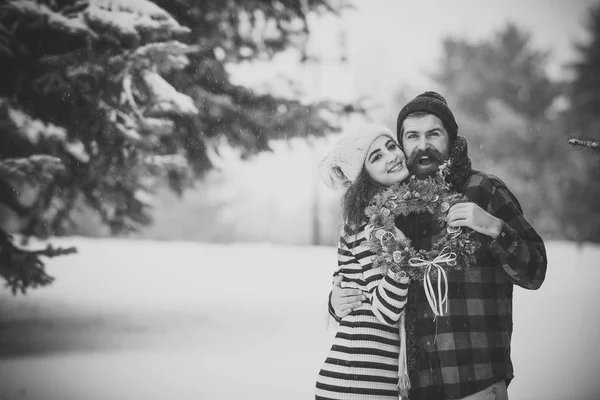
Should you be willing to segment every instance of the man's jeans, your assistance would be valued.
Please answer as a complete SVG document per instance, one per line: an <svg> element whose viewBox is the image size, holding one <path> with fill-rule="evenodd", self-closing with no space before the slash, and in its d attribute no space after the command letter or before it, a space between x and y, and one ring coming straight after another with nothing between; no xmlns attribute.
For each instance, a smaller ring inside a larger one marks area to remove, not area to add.
<svg viewBox="0 0 600 400"><path fill-rule="evenodd" d="M494 384L483 390L472 395L463 398L460 400L508 400L508 395L506 385L504 380Z"/></svg>

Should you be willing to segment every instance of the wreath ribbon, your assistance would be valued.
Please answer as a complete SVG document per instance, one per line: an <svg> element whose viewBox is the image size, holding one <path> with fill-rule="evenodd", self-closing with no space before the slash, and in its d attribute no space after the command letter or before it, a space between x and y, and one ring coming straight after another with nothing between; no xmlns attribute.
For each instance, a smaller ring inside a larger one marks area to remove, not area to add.
<svg viewBox="0 0 600 400"><path fill-rule="evenodd" d="M448 284L447 273L439 264L446 264L450 266L456 265L456 261L457 255L448 247L444 247L438 256L432 260L425 260L418 257L414 257L409 260L410 267L421 267L425 268L424 279L424 287L426 296L435 318L444 314L444 304L446 314L448 311ZM430 273L434 269L437 273L437 294L431 281ZM444 290L442 295L442 282L443 280Z"/></svg>

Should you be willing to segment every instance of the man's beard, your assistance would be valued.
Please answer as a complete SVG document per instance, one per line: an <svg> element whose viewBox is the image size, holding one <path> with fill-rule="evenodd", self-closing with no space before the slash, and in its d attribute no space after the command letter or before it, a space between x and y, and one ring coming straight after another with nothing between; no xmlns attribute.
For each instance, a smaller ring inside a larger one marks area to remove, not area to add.
<svg viewBox="0 0 600 400"><path fill-rule="evenodd" d="M408 158L406 164L410 173L413 174L419 178L422 178L433 175L439 171L439 166L445 162L449 158L441 153L435 148L430 147L424 150L416 149ZM429 164L423 164L419 163L419 159L426 155L429 159Z"/></svg>

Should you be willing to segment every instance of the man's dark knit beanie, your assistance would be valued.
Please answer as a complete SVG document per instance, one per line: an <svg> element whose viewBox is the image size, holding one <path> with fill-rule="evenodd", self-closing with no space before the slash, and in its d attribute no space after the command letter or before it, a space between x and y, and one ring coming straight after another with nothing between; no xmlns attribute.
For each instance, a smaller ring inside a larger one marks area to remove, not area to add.
<svg viewBox="0 0 600 400"><path fill-rule="evenodd" d="M401 131L403 123L407 116L414 113L421 112L432 114L440 118L452 142L457 137L458 127L453 114L449 108L444 97L436 92L428 91L417 96L403 107L400 112L397 119L397 134L399 143L402 143Z"/></svg>

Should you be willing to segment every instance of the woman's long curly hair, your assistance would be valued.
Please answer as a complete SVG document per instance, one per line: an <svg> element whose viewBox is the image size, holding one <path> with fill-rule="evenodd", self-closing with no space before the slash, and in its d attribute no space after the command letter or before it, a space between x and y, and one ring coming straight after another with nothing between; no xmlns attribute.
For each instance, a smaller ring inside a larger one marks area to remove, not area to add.
<svg viewBox="0 0 600 400"><path fill-rule="evenodd" d="M343 218L345 223L344 226L345 231L349 233L356 230L366 221L365 210L374 196L380 191L386 187L374 181L369 175L364 166L355 182L349 186L342 200Z"/></svg>

